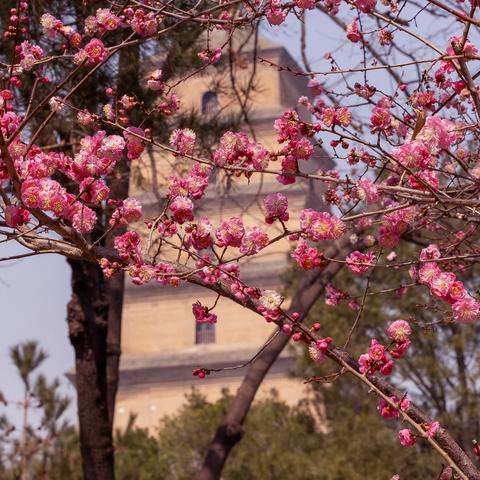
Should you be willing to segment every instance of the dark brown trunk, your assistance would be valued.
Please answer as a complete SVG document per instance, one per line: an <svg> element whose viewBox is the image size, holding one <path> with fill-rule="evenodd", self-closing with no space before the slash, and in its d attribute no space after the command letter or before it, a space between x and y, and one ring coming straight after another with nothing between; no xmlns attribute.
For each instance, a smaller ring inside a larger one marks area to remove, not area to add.
<svg viewBox="0 0 480 480"><path fill-rule="evenodd" d="M81 452L84 476L86 480L109 480L114 478L114 468L113 427L116 395L118 390L121 349L121 324L124 290L124 276L123 272L116 277L108 280L104 278L99 266L82 262L69 261L72 271L72 298L68 307L68 317L71 342L75 351L76 380ZM123 93L138 93L139 47L121 51L119 59L118 90ZM130 162L124 157L107 178L111 199L120 200L128 196L130 172ZM105 224L96 231L97 239L108 229L107 221L113 210L107 209L103 214ZM112 248L114 236L124 233L125 229L117 229L106 236L104 245Z"/></svg>
<svg viewBox="0 0 480 480"><path fill-rule="evenodd" d="M121 324L123 303L124 291L124 272L106 282L106 290L109 307L108 316L107 351L107 366L106 370L107 382L107 401L109 421L112 429L113 429L116 396L119 382L119 372L121 352Z"/></svg>
<svg viewBox="0 0 480 480"><path fill-rule="evenodd" d="M72 296L68 306L67 316L70 340L75 350L75 375L82 466L85 480L114 480L114 460L111 425L109 419L107 399L106 364L108 304L106 300L102 273L98 265L86 262L68 260L72 270Z"/></svg>

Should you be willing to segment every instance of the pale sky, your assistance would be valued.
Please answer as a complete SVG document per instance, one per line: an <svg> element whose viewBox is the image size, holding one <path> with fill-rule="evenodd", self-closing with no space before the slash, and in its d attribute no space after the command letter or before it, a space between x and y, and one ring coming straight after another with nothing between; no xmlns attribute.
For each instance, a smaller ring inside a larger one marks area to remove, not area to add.
<svg viewBox="0 0 480 480"><path fill-rule="evenodd" d="M2 331L0 338L0 358L1 366L0 389L9 400L18 400L22 398L22 387L8 354L10 346L29 340L36 340L51 355L45 362L42 370L48 377L63 376L67 370L73 366L73 351L69 343L66 320L66 307L70 293L70 279L68 265L63 257L48 254L9 262L0 262L0 296ZM1 257L13 255L22 252L21 248L10 242L1 246ZM67 379L63 377L64 390L73 398L75 393L73 388ZM15 414L13 410L8 414ZM2 406L0 413L4 412Z"/></svg>

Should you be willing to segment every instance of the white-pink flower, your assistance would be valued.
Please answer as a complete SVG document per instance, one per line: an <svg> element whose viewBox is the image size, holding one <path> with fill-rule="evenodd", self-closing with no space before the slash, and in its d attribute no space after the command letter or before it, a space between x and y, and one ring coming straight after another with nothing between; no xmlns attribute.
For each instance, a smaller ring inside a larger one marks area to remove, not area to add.
<svg viewBox="0 0 480 480"><path fill-rule="evenodd" d="M454 318L457 322L464 323L471 323L479 319L480 315L480 303L476 301L470 297L466 297L452 304L452 309Z"/></svg>
<svg viewBox="0 0 480 480"><path fill-rule="evenodd" d="M403 446L408 447L412 446L416 443L416 439L415 437L409 429L401 429L398 434L400 442Z"/></svg>
<svg viewBox="0 0 480 480"><path fill-rule="evenodd" d="M398 343L402 343L407 340L408 340L412 332L411 326L407 321L402 319L398 319L391 323L387 329L387 333L389 337L393 340Z"/></svg>

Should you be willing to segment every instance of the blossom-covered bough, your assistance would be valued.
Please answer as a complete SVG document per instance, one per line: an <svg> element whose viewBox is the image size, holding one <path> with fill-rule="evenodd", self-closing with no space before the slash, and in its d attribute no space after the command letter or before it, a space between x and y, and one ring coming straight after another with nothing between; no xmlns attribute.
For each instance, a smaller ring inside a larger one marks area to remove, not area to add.
<svg viewBox="0 0 480 480"><path fill-rule="evenodd" d="M477 85L476 3L452 5L435 0L422 6L375 0L240 1L176 6L170 2L129 0L106 5L85 18L81 32L47 12L40 19L44 37L40 45L31 41L28 28L29 2L21 1L12 6L10 24L3 35L13 48L0 65L0 150L1 242L17 242L29 251L2 260L52 253L100 265L106 278L125 270L137 286L152 282L180 287L185 281L200 285L253 311L279 327L277 333L256 356L238 394L210 446L200 478L218 478L230 450L241 437L241 427L257 389L272 363L290 339L307 345L312 361L332 360L378 395L380 415L405 421L399 433L401 445L410 446L422 437L440 454L443 463L461 479L480 479L480 472L466 452L441 425L414 405L407 396L385 380L408 352L414 322L400 319L386 326L383 339L371 339L371 348L356 360L346 352L371 287L368 280L360 303L332 285L333 277L342 268L369 279L372 271L395 269L405 273L399 292L406 296L413 287L426 289L439 312L438 324L471 323L480 319L480 303L475 292L466 288L462 278L472 270L480 253L478 247L480 168L477 151L480 114L480 102ZM90 78L116 60L118 52L148 42L192 22L205 31L206 48L198 54L205 67L221 60L222 50L236 30L250 28L264 17L271 26L283 24L290 12L303 19L307 9L329 15L361 55L362 61L342 68L329 53L330 70L312 72L304 52L304 73L279 64L270 66L309 78L311 97L298 98L298 105L311 113L311 120L302 120L295 108L287 111L274 123L279 145L273 151L242 132L225 132L209 156L199 149L193 129L177 129L170 132L168 145L148 123L153 117L170 117L181 110L181 100L158 68L145 81L157 100L148 108L137 96L108 87L109 101L95 109L80 108L72 101ZM106 180L122 159L137 162L149 144L189 166L187 173L169 178L168 190L154 218L142 218L142 205L136 198L112 198ZM240 213L217 224L194 210L213 181L212 170L224 172L243 183L259 175L275 175L280 189L262 199L265 221L251 227L244 226ZM281 294L242 281L242 263L278 242L290 242L292 262L306 273L288 309ZM342 347L316 324L310 328L302 323L310 308L323 292L330 306L346 300L359 313ZM280 187L297 182L298 177L321 183L326 188L325 199L333 208L328 212L309 208L294 213ZM43 143L42 134L53 120L74 114L81 133L71 152ZM337 170L302 173L297 166L311 157L315 146L324 143L337 161ZM422 35L422 25L433 17L453 33L449 41ZM215 309L192 299L192 314L198 322L216 323ZM48 78L49 66L57 62L70 62L64 78ZM415 255L405 259L395 251L403 240L415 244ZM212 46L209 32L216 29L226 32L226 43ZM108 209L112 210L106 231L97 236L95 227ZM201 378L215 372L202 365L193 374ZM51 86L47 94L37 96L38 84ZM114 236L113 245L104 243L105 236ZM334 89L327 78L337 79ZM274 224L281 233L272 234Z"/></svg>

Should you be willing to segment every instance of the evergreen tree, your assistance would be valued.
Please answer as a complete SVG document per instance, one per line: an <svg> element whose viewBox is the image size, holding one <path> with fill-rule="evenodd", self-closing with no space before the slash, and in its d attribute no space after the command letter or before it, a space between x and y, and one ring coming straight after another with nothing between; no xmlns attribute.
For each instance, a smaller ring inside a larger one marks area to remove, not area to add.
<svg viewBox="0 0 480 480"><path fill-rule="evenodd" d="M1 478L7 480L40 480L54 478L80 479L80 461L78 451L78 437L74 428L64 417L71 400L59 393L60 382L57 378L50 382L38 371L47 357L36 341L28 341L12 347L10 351L11 360L23 385L23 399L11 399L1 394L3 406L15 406L22 411L22 419L20 425L16 425L3 414L0 418L0 466Z"/></svg>

